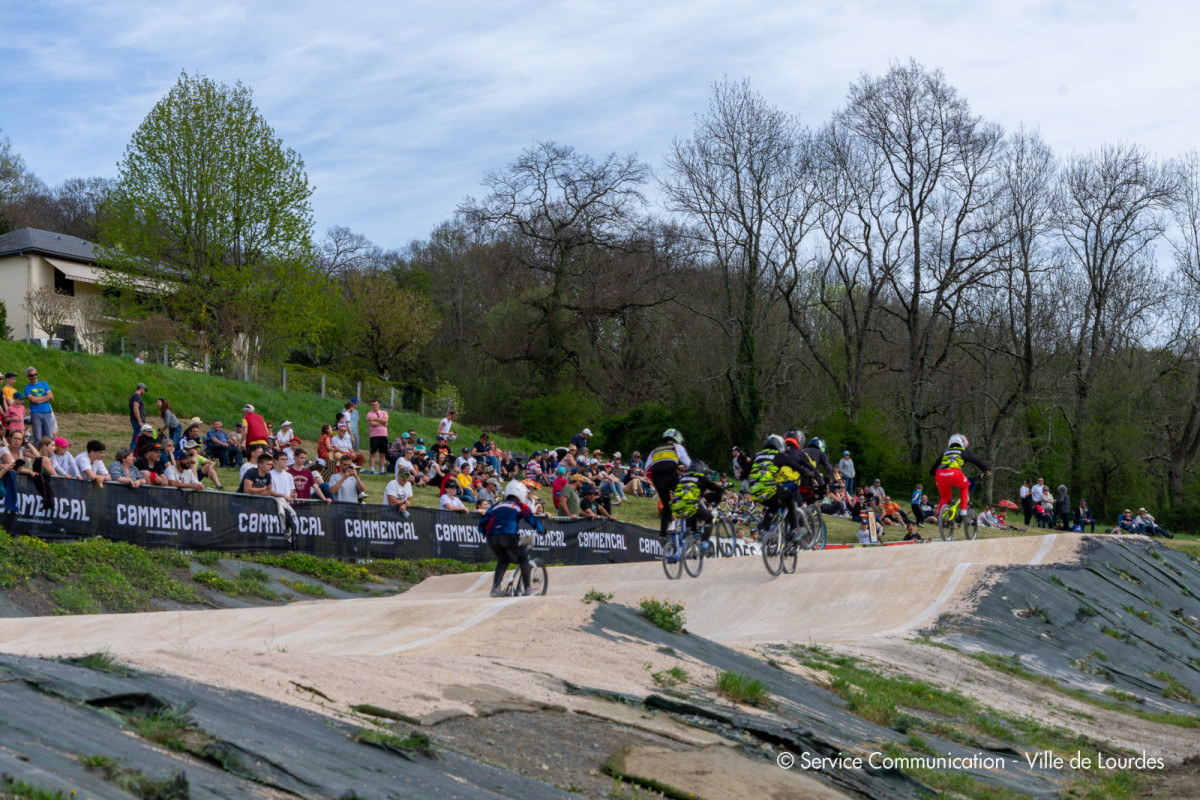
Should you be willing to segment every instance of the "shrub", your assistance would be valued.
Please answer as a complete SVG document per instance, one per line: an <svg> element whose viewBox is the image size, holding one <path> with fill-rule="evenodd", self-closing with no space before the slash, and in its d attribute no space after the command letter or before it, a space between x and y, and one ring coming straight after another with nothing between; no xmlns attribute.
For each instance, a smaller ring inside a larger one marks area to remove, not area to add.
<svg viewBox="0 0 1200 800"><path fill-rule="evenodd" d="M719 673L716 686L718 693L732 701L759 706L766 705L768 697L767 687L760 679L752 679L745 675L730 671L724 671Z"/></svg>
<svg viewBox="0 0 1200 800"><path fill-rule="evenodd" d="M604 593L592 588L585 593L582 599L582 603L589 604L593 602L602 603L606 603L612 599L614 595L612 592Z"/></svg>
<svg viewBox="0 0 1200 800"><path fill-rule="evenodd" d="M641 598L640 605L642 616L652 623L669 632L678 633L682 631L686 620L683 603L673 603L669 601L659 601L654 598Z"/></svg>

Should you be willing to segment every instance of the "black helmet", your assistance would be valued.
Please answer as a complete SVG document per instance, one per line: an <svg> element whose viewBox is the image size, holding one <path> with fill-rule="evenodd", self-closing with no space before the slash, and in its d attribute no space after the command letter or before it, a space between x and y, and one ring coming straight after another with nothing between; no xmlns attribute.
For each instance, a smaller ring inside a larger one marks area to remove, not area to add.
<svg viewBox="0 0 1200 800"><path fill-rule="evenodd" d="M818 449L824 454L826 451L826 445L824 440L819 437L815 437L808 441L808 446Z"/></svg>
<svg viewBox="0 0 1200 800"><path fill-rule="evenodd" d="M783 439L777 434L772 434L767 436L763 443L763 448L782 451L785 446Z"/></svg>

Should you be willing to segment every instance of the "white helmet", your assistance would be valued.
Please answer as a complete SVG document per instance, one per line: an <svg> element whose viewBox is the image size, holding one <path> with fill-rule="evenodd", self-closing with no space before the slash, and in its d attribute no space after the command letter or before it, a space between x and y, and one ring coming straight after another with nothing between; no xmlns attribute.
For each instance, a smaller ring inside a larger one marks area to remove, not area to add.
<svg viewBox="0 0 1200 800"><path fill-rule="evenodd" d="M964 435L956 433L950 437L948 445L949 448L962 447L960 448L967 449L969 445L968 439Z"/></svg>
<svg viewBox="0 0 1200 800"><path fill-rule="evenodd" d="M528 498L528 490L522 481L513 479L505 486L504 493L506 497L510 496L515 497L521 504L527 504Z"/></svg>

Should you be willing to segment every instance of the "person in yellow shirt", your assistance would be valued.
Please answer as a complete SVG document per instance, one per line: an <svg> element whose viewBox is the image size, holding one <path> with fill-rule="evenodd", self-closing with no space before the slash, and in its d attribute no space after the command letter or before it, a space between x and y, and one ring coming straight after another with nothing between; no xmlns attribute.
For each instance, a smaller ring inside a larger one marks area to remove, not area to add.
<svg viewBox="0 0 1200 800"><path fill-rule="evenodd" d="M18 375L14 372L10 371L6 373L3 387L0 390L0 394L2 394L2 410L7 409L12 401L13 395L17 392L16 382Z"/></svg>

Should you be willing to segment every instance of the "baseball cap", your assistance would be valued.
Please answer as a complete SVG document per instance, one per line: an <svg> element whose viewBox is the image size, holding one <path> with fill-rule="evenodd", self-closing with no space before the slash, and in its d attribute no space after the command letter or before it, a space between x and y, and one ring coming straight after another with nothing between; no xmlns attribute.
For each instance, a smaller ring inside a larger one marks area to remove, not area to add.
<svg viewBox="0 0 1200 800"><path fill-rule="evenodd" d="M351 403L358 404L360 400L356 397L351 397L350 400Z"/></svg>
<svg viewBox="0 0 1200 800"><path fill-rule="evenodd" d="M62 437L56 437L54 440L54 447L69 447L70 445L69 441Z"/></svg>
<svg viewBox="0 0 1200 800"><path fill-rule="evenodd" d="M848 450L844 450L843 454L846 455L850 455L850 451Z"/></svg>
<svg viewBox="0 0 1200 800"><path fill-rule="evenodd" d="M154 427L149 424L144 424L141 428L141 432L154 432Z"/></svg>
<svg viewBox="0 0 1200 800"><path fill-rule="evenodd" d="M248 403L243 407L243 411L247 411L252 413L255 412L255 407L251 404Z"/></svg>
<svg viewBox="0 0 1200 800"><path fill-rule="evenodd" d="M557 474L561 475L565 475L566 473L566 468L561 466L557 468Z"/></svg>
<svg viewBox="0 0 1200 800"><path fill-rule="evenodd" d="M410 438L408 433L406 432L405 432L401 434L401 438L406 439Z"/></svg>
<svg viewBox="0 0 1200 800"><path fill-rule="evenodd" d="M874 480L874 484L881 484L881 479L877 478Z"/></svg>
<svg viewBox="0 0 1200 800"><path fill-rule="evenodd" d="M736 452L740 451L740 447L736 445L735 445L731 448L731 452Z"/></svg>
<svg viewBox="0 0 1200 800"><path fill-rule="evenodd" d="M135 385L135 390L142 390L147 389L147 388L146 384L140 382ZM8 374L12 375L12 373Z"/></svg>
<svg viewBox="0 0 1200 800"><path fill-rule="evenodd" d="M599 489L594 485L588 485L584 490L584 495L599 494Z"/></svg>
<svg viewBox="0 0 1200 800"><path fill-rule="evenodd" d="M5 378L13 378L18 377L16 373L11 371L7 371L5 375Z"/></svg>
<svg viewBox="0 0 1200 800"><path fill-rule="evenodd" d="M424 438L418 437L416 441L417 443L418 444L423 445L425 442Z"/></svg>
<svg viewBox="0 0 1200 800"><path fill-rule="evenodd" d="M585 436L591 436L592 434L591 430L587 428L584 428L581 433Z"/></svg>
<svg viewBox="0 0 1200 800"><path fill-rule="evenodd" d="M618 451L612 454L614 459L618 459L622 457L622 454Z"/></svg>
<svg viewBox="0 0 1200 800"><path fill-rule="evenodd" d="M198 447L198 443L193 440L186 440L182 446L184 450L193 450Z"/></svg>
<svg viewBox="0 0 1200 800"><path fill-rule="evenodd" d="M582 483L584 480L583 476L579 474L571 475L570 482L573 483Z"/></svg>

